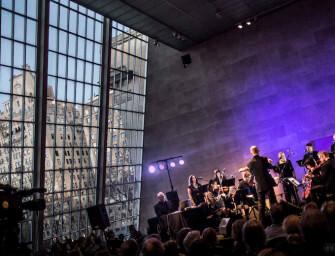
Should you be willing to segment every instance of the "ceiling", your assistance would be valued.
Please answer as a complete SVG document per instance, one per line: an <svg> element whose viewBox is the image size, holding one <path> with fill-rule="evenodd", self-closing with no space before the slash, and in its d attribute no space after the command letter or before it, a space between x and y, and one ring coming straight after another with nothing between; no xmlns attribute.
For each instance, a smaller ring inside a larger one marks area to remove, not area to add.
<svg viewBox="0 0 335 256"><path fill-rule="evenodd" d="M178 50L184 50L194 45L204 41L214 36L235 28L238 23L243 22L251 18L257 17L261 17L286 6L293 4L297 0L194 0L73 0L76 2L99 13L146 35ZM216 13L220 12L222 18L217 18ZM173 35L177 33L183 38L178 40L178 36Z"/></svg>

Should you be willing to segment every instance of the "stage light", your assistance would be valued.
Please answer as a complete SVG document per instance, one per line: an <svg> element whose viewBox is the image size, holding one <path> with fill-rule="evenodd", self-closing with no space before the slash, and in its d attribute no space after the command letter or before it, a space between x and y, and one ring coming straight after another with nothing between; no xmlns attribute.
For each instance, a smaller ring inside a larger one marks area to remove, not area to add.
<svg viewBox="0 0 335 256"><path fill-rule="evenodd" d="M243 25L242 24L238 24L237 26L239 29L243 29Z"/></svg>
<svg viewBox="0 0 335 256"><path fill-rule="evenodd" d="M247 21L246 24L246 25L251 26L251 21Z"/></svg>
<svg viewBox="0 0 335 256"><path fill-rule="evenodd" d="M170 165L172 168L176 166L175 162L170 162Z"/></svg>
<svg viewBox="0 0 335 256"><path fill-rule="evenodd" d="M184 163L185 163L183 159L180 159L179 161L179 165L184 165Z"/></svg>
<svg viewBox="0 0 335 256"><path fill-rule="evenodd" d="M158 167L160 170L164 170L165 167L164 164L160 163L158 166Z"/></svg>
<svg viewBox="0 0 335 256"><path fill-rule="evenodd" d="M149 167L149 171L150 173L154 173L156 169L155 166L151 165Z"/></svg>

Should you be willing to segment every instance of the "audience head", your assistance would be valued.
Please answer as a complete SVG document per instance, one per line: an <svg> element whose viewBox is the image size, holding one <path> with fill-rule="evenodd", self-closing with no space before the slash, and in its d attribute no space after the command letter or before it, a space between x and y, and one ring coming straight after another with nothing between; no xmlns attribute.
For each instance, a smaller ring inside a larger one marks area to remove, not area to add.
<svg viewBox="0 0 335 256"><path fill-rule="evenodd" d="M164 243L165 253L166 256L178 256L179 254L178 246L176 242L177 241L170 240Z"/></svg>
<svg viewBox="0 0 335 256"><path fill-rule="evenodd" d="M203 239L200 239L193 241L190 246L189 253L188 255L191 256L198 256L211 255L210 252L210 248L207 242Z"/></svg>
<svg viewBox="0 0 335 256"><path fill-rule="evenodd" d="M133 238L122 243L120 250L121 256L136 256L138 251L138 245L137 243Z"/></svg>
<svg viewBox="0 0 335 256"><path fill-rule="evenodd" d="M192 242L193 242L200 239L201 238L200 233L199 231L190 231L186 236L183 243L184 245L184 249L185 247L186 252L189 252Z"/></svg>
<svg viewBox="0 0 335 256"><path fill-rule="evenodd" d="M311 202L307 203L304 207L303 212L304 212L310 209L319 209L316 203L314 202Z"/></svg>
<svg viewBox="0 0 335 256"><path fill-rule="evenodd" d="M294 215L290 215L284 219L282 227L283 229L286 233L288 235L287 238L288 243L292 245L297 245L302 243L302 239L300 235L299 226L299 222L300 220L298 216Z"/></svg>
<svg viewBox="0 0 335 256"><path fill-rule="evenodd" d="M161 241L158 240L154 238L150 238L145 241L142 248L142 255L145 256L160 256L164 254L164 247Z"/></svg>
<svg viewBox="0 0 335 256"><path fill-rule="evenodd" d="M243 226L247 221L244 219L238 219L240 220L236 220L232 225L232 238L236 241L237 241L241 242L243 239L242 232Z"/></svg>
<svg viewBox="0 0 335 256"><path fill-rule="evenodd" d="M273 224L281 224L283 221L285 217L285 215L284 211L283 206L277 203L276 203L272 205L270 211L271 217Z"/></svg>
<svg viewBox="0 0 335 256"><path fill-rule="evenodd" d="M253 156L254 156L259 154L259 150L257 146L251 146L250 151Z"/></svg>
<svg viewBox="0 0 335 256"><path fill-rule="evenodd" d="M185 252L185 248L183 243L186 236L191 230L190 228L184 228L180 230L177 235L177 243L179 248L182 253Z"/></svg>
<svg viewBox="0 0 335 256"><path fill-rule="evenodd" d="M108 250L100 250L96 252L95 255L96 256L110 256L111 255Z"/></svg>
<svg viewBox="0 0 335 256"><path fill-rule="evenodd" d="M154 238L160 241L161 241L161 236L158 234L151 234L147 237L150 238Z"/></svg>
<svg viewBox="0 0 335 256"><path fill-rule="evenodd" d="M307 142L306 147L307 152L312 153L313 152L313 148L312 143L308 143Z"/></svg>
<svg viewBox="0 0 335 256"><path fill-rule="evenodd" d="M221 178L222 176L222 174L220 170L219 169L215 169L214 172L215 179L216 178Z"/></svg>
<svg viewBox="0 0 335 256"><path fill-rule="evenodd" d="M284 256L286 255L282 252L274 248L265 248L267 249L263 249L258 255L259 256Z"/></svg>
<svg viewBox="0 0 335 256"><path fill-rule="evenodd" d="M328 221L329 226L330 230L330 233L334 238L335 234L335 201L328 201L324 203L321 208L322 211L325 215Z"/></svg>
<svg viewBox="0 0 335 256"><path fill-rule="evenodd" d="M284 231L288 234L299 234L299 217L296 215L291 215L287 217L286 217L283 222L283 226L282 226Z"/></svg>
<svg viewBox="0 0 335 256"><path fill-rule="evenodd" d="M122 234L119 234L118 238L120 241L124 241L125 236L123 235L125 234L120 233Z"/></svg>
<svg viewBox="0 0 335 256"><path fill-rule="evenodd" d="M307 244L311 246L321 246L325 239L328 234L328 222L326 217L324 213L323 213L318 209L309 209L302 213L299 225L300 231L301 234L303 239L306 243Z"/></svg>
<svg viewBox="0 0 335 256"><path fill-rule="evenodd" d="M217 234L215 230L213 228L209 227L204 230L202 234L202 238L207 242L210 247L214 247L216 245L217 241Z"/></svg>
<svg viewBox="0 0 335 256"><path fill-rule="evenodd" d="M254 219L247 221L243 226L242 232L243 240L245 244L249 250L259 250L263 248L265 244L266 237L264 229L262 223L257 220Z"/></svg>

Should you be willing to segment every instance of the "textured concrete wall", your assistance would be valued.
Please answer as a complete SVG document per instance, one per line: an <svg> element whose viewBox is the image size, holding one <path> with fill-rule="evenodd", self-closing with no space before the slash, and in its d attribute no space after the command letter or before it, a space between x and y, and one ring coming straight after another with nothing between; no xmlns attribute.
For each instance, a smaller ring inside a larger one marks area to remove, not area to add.
<svg viewBox="0 0 335 256"><path fill-rule="evenodd" d="M141 224L142 230L147 224L147 219L154 216L153 206L156 202L156 192L170 190L167 173L163 172L152 174L147 173L146 164L159 159L183 154L186 162L184 166L173 169L171 173L173 183L181 199L186 199L187 177L192 174L210 179L215 168L227 168L229 174L236 173L239 167L244 166L251 158L249 151L250 145L258 145L262 153L277 161L277 152L288 149L296 153L291 159L295 161L302 158L305 144L312 140L328 136L335 132L335 1L330 0L318 1L306 0L276 12L259 20L257 24L244 31L234 30L200 44L186 52L178 52L163 45L156 47L150 45L149 52L144 149L144 163L141 199ZM192 63L187 69L182 68L180 56L187 53L191 53ZM299 177L303 176L303 170L295 165Z"/></svg>

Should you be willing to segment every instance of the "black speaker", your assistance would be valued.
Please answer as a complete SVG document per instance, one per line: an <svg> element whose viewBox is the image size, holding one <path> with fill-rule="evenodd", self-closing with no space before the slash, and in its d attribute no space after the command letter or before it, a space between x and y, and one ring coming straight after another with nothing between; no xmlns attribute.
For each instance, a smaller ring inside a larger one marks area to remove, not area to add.
<svg viewBox="0 0 335 256"><path fill-rule="evenodd" d="M190 54L186 54L186 55L181 56L181 59L184 67L185 67L190 64L191 64L192 60L191 62L191 58Z"/></svg>
<svg viewBox="0 0 335 256"><path fill-rule="evenodd" d="M104 204L99 204L94 206L93 206L86 209L88 214L89 220L93 230L98 230L96 229L103 230L110 226L110 223L108 215Z"/></svg>
<svg viewBox="0 0 335 256"><path fill-rule="evenodd" d="M280 206L281 204L284 210L285 216L292 215L300 215L301 211L301 208L293 204L287 202L283 200L280 201Z"/></svg>
<svg viewBox="0 0 335 256"><path fill-rule="evenodd" d="M177 211L179 207L179 197L177 191L171 191L166 193L166 198L167 196L168 201L170 201L172 206L172 211Z"/></svg>

